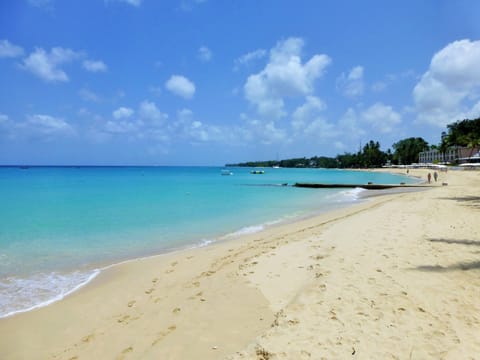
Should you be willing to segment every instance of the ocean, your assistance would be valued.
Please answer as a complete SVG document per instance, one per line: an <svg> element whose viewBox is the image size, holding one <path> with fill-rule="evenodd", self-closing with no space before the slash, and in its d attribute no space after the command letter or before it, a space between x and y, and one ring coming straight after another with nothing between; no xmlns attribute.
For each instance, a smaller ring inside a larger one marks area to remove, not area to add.
<svg viewBox="0 0 480 360"><path fill-rule="evenodd" d="M326 211L361 201L360 189L306 189L287 186L298 182L347 183L414 183L414 179L383 173L317 169L265 169L265 174L253 175L248 168L230 168L234 175L221 176L221 167L0 167L0 317L9 316L57 301L90 281L107 266L126 260L192 247L204 246L216 241L258 231L278 223Z"/></svg>

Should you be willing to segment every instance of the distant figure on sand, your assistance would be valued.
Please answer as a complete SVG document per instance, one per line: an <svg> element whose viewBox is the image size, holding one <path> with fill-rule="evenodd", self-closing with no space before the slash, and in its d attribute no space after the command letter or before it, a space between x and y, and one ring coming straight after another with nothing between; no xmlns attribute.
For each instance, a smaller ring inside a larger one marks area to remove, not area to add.
<svg viewBox="0 0 480 360"><path fill-rule="evenodd" d="M435 171L433 175L434 177L435 182L437 182L438 177L438 173Z"/></svg>
<svg viewBox="0 0 480 360"><path fill-rule="evenodd" d="M428 179L428 183L431 183L431 173L428 173L427 178Z"/></svg>

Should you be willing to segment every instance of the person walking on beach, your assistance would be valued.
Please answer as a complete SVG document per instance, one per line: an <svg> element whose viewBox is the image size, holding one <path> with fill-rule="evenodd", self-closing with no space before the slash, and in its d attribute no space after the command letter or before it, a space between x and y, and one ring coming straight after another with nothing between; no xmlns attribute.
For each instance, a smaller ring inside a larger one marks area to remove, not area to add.
<svg viewBox="0 0 480 360"><path fill-rule="evenodd" d="M435 183L436 182L437 182L438 177L438 173L435 171L433 175Z"/></svg>
<svg viewBox="0 0 480 360"><path fill-rule="evenodd" d="M428 183L431 183L431 173L428 173L427 178L428 179Z"/></svg>

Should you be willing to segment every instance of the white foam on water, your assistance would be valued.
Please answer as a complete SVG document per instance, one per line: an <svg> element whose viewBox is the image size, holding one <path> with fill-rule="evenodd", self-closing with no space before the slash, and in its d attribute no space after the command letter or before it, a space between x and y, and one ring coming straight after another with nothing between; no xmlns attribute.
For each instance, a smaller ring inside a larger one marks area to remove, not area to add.
<svg viewBox="0 0 480 360"><path fill-rule="evenodd" d="M259 225L247 226L242 228L232 233L225 235L225 238L238 237L245 235L253 234L261 231L265 229L265 225L261 224L263 225Z"/></svg>
<svg viewBox="0 0 480 360"><path fill-rule="evenodd" d="M13 276L0 279L0 318L8 317L16 314L33 310L38 308L43 307L60 300L84 286L94 279L101 271L96 269L88 272L76 271L72 273L63 274L58 272L42 273L36 274L29 277L19 277Z"/></svg>
<svg viewBox="0 0 480 360"><path fill-rule="evenodd" d="M209 245L215 241L208 239L202 239L196 247L204 247Z"/></svg>
<svg viewBox="0 0 480 360"><path fill-rule="evenodd" d="M328 196L327 198L336 202L354 202L360 199L362 193L363 193L368 190L361 188L356 187L358 188L348 189L350 190L341 191L335 194Z"/></svg>

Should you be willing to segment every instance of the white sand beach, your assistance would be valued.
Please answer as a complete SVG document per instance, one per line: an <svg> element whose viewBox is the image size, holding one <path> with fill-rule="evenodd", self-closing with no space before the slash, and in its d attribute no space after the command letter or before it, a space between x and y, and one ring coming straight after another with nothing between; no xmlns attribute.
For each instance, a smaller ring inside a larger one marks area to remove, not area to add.
<svg viewBox="0 0 480 360"><path fill-rule="evenodd" d="M105 271L87 286L63 300L46 307L0 320L0 359L340 359L475 359L480 353L480 171L450 171L441 175L429 190L371 197L367 202L290 224L283 224L258 233L196 249L127 262ZM410 174L425 177L427 170L410 170Z"/></svg>

